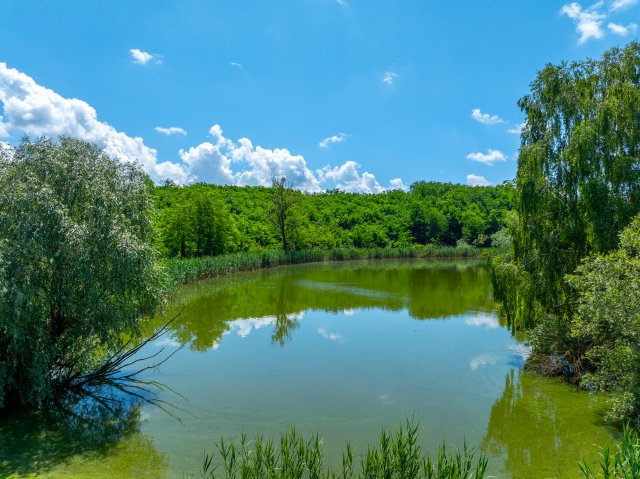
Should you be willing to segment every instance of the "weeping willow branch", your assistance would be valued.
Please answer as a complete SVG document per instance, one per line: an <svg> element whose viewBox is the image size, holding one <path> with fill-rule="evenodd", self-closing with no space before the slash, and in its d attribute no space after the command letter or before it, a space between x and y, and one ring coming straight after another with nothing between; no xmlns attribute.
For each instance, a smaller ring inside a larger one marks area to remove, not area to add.
<svg viewBox="0 0 640 479"><path fill-rule="evenodd" d="M145 347L167 333L170 326L180 315L179 313L141 342L135 344L133 339L127 340L122 346L112 353L98 366L87 372L80 371L82 357L96 352L97 347L90 347L85 354L75 355L58 364L53 374L57 390L78 397L85 397L94 400L111 411L122 401L123 396L135 399L158 407L172 416L176 417L170 410L181 409L161 398L158 393L168 391L184 399L180 393L157 381L140 379L141 375L150 370L156 369L167 361L183 347L183 344L167 355L163 355L166 349L164 346L154 353L143 356L139 354Z"/></svg>

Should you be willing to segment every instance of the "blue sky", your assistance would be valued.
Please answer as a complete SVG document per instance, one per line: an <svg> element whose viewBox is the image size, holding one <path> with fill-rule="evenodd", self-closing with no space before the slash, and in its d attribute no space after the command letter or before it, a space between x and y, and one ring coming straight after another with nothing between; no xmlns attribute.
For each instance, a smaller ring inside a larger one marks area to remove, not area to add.
<svg viewBox="0 0 640 479"><path fill-rule="evenodd" d="M599 56L605 49L636 39L640 0L607 0L594 3L518 0L429 2L424 0L344 0L96 1L0 0L0 140L13 145L23 134L52 136L66 134L94 141L124 160L139 161L157 182L167 177L183 183L198 181L241 184L269 184L272 176L285 175L297 187L309 190L337 187L352 191L371 192L406 186L420 179L475 184L496 184L514 177L519 138L515 131L524 119L516 104L545 63Z"/></svg>

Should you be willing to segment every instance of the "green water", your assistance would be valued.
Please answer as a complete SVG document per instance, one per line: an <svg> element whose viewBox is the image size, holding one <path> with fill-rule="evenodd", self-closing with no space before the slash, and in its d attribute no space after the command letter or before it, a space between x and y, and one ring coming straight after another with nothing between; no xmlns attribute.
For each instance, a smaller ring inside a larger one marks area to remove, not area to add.
<svg viewBox="0 0 640 479"><path fill-rule="evenodd" d="M381 428L397 427L407 416L420 422L423 447L433 451L440 442L461 447L464 440L489 454L493 476L508 478L579 478L578 462L583 458L596 460L599 446L614 439L614 433L601 423L602 398L578 392L567 385L521 371L526 350L499 324L491 297L488 271L477 261L406 260L303 265L237 275L187 286L172 299L165 313L168 318L180 313L169 334L148 347L147 353L181 349L157 371L150 372L146 377L163 383L184 397L167 391L160 396L180 409L173 409L177 419L152 406L124 408L124 423L108 415L94 415L89 423L29 412L0 420L0 469L22 476L55 477L179 477L198 471L204 451L212 452L219 438L236 439L244 432L276 437L294 424L302 434L319 433L324 439L327 462L336 464L348 439L357 453L376 441Z"/></svg>

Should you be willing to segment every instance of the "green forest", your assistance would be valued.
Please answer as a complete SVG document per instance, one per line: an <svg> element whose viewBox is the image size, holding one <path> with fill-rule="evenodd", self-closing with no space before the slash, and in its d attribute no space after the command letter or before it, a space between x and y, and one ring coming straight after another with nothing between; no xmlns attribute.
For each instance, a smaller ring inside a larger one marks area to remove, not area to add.
<svg viewBox="0 0 640 479"><path fill-rule="evenodd" d="M456 246L462 244L479 247L508 246L506 226L512 205L513 187L508 183L493 187L474 187L445 183L415 182L409 192L397 190L379 194L357 194L334 190L323 193L309 194L285 188L284 193L291 197L285 224L288 240L287 249L298 250L344 248L396 248L424 245ZM240 252L253 252L283 248L276 211L278 188L225 186L198 184L182 187L169 183L153 188L156 210L154 220L158 250L166 257L198 257Z"/></svg>

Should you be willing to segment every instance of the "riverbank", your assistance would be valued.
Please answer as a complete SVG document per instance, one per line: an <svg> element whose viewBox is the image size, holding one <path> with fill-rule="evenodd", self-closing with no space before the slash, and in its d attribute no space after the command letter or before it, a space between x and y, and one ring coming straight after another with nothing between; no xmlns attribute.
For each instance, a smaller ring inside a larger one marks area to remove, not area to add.
<svg viewBox="0 0 640 479"><path fill-rule="evenodd" d="M480 257L481 249L470 246L437 246L430 245L422 247L398 248L338 248L327 250L314 250L294 251L272 250L260 252L247 252L224 255L192 258L177 258L162 260L170 285L174 287L193 282L198 280L223 276L237 272L271 268L276 266L307 263L342 261L372 259L423 258L451 258Z"/></svg>

